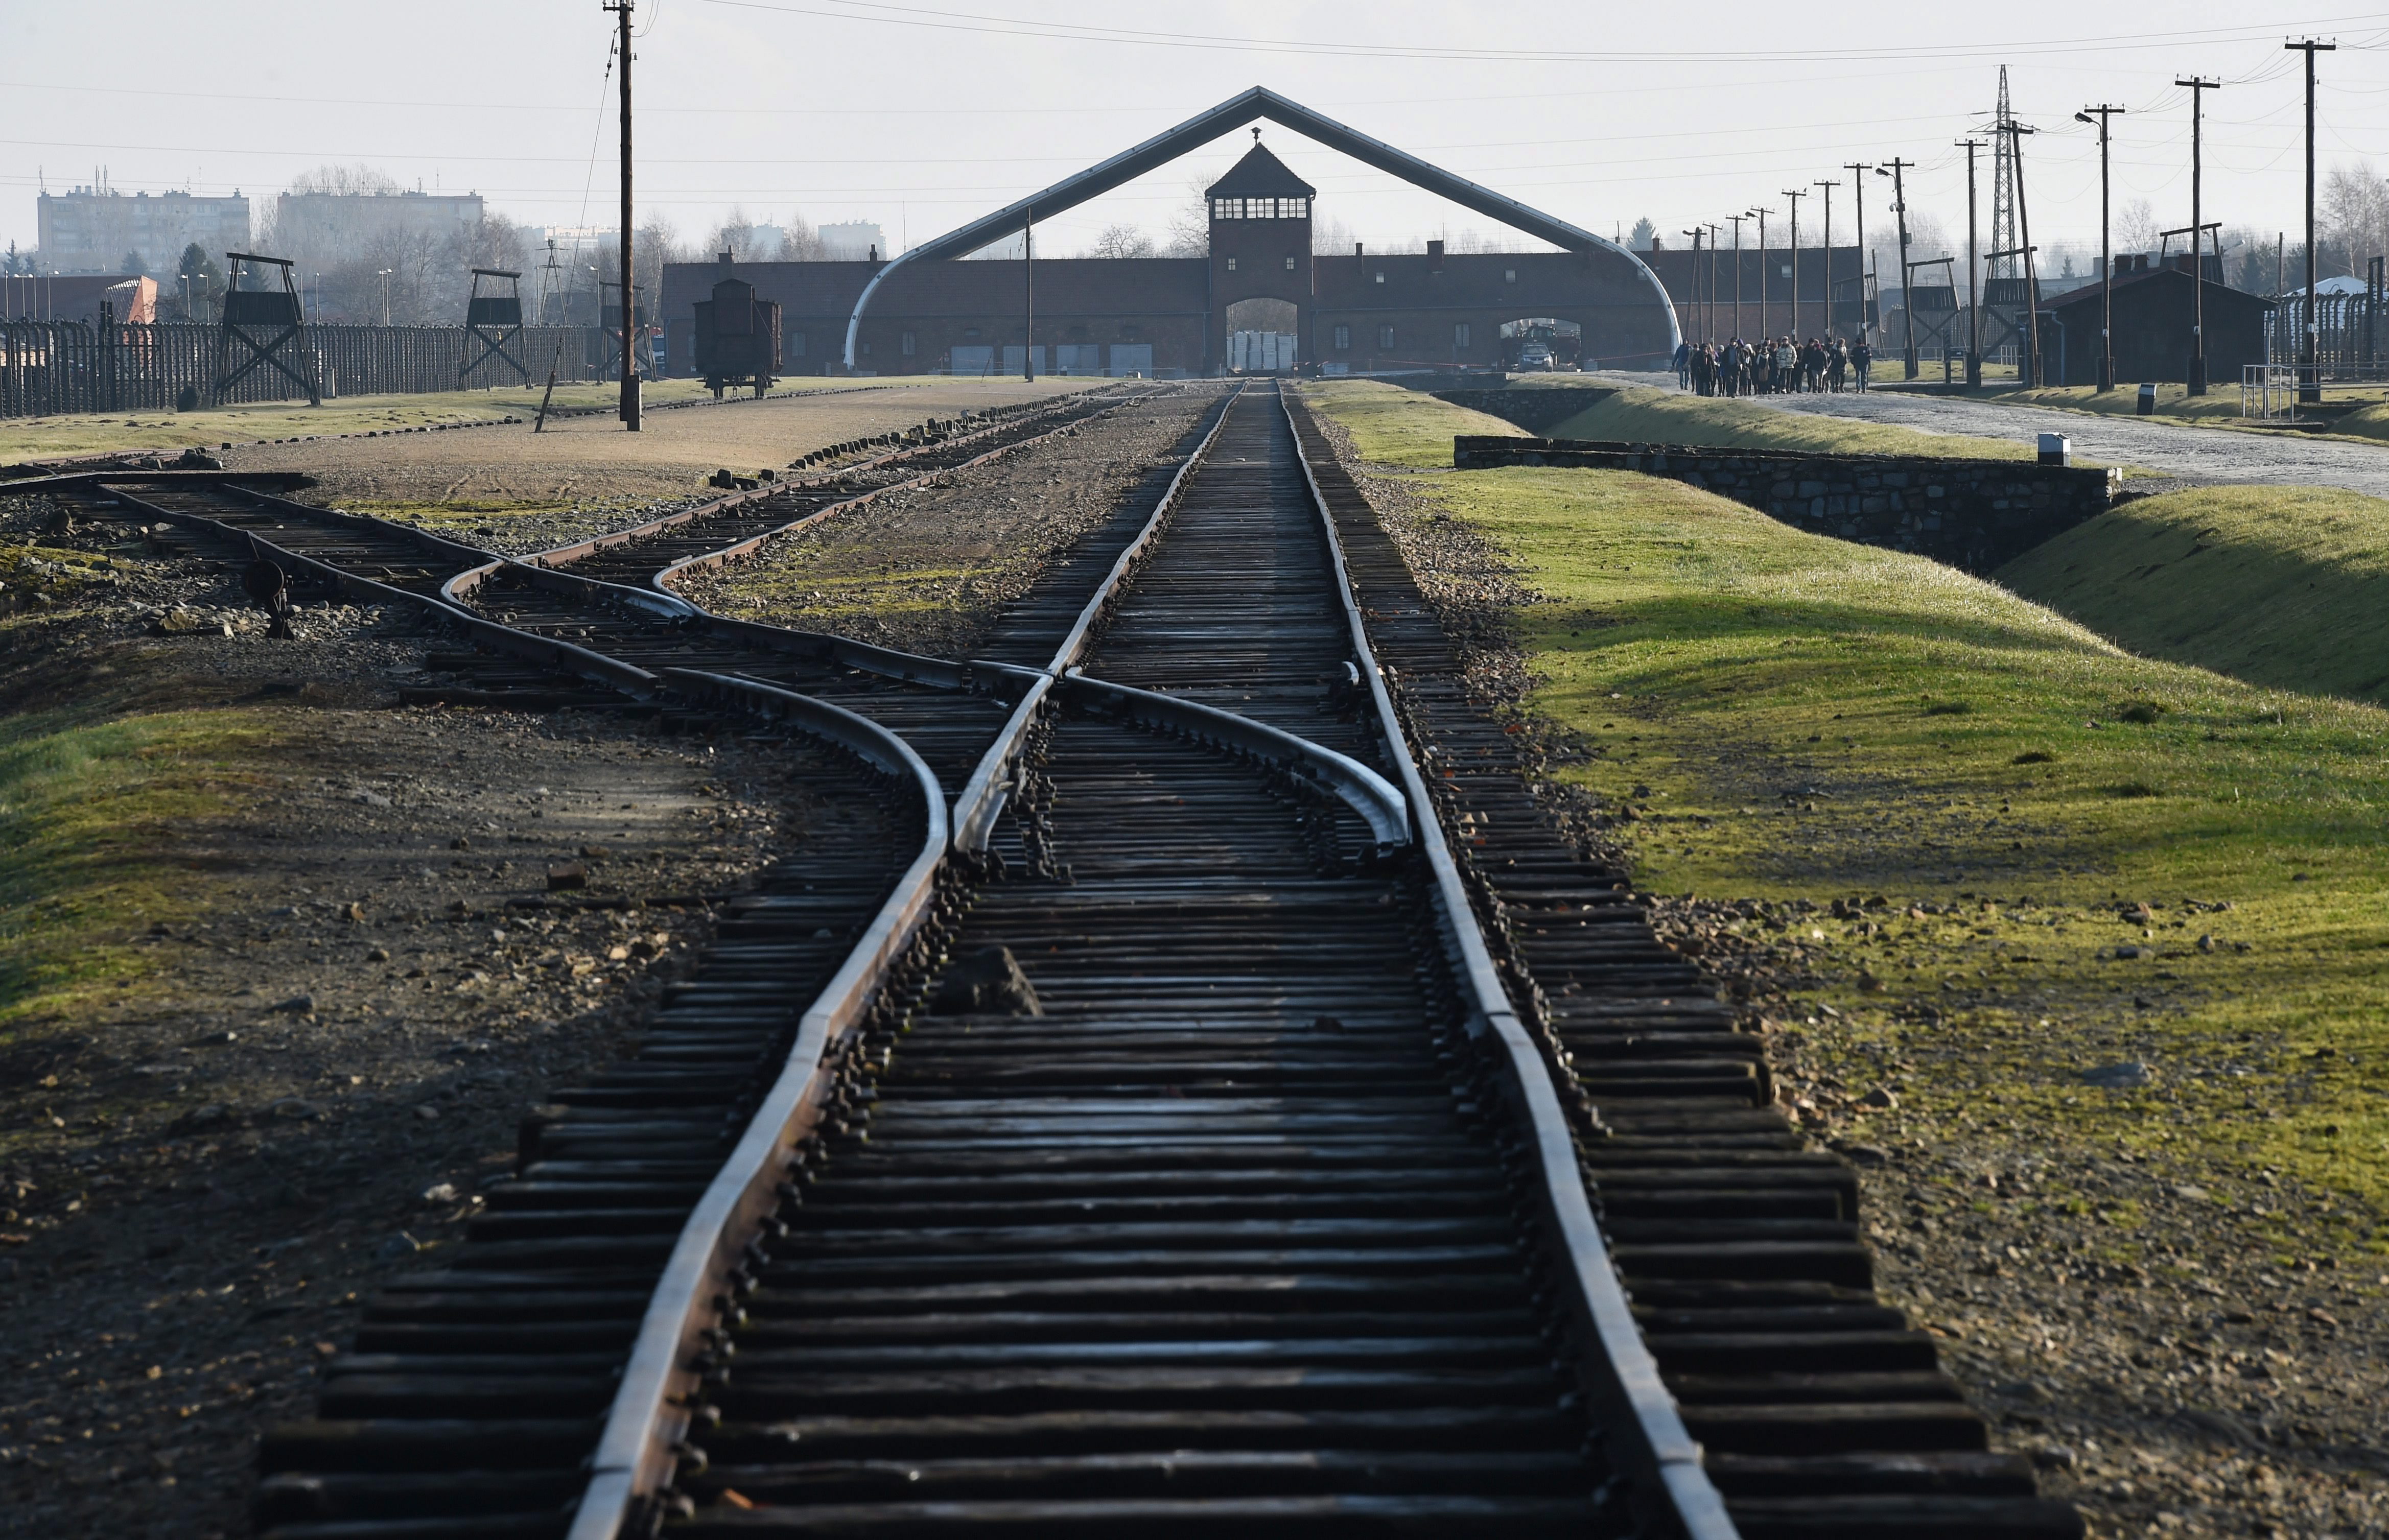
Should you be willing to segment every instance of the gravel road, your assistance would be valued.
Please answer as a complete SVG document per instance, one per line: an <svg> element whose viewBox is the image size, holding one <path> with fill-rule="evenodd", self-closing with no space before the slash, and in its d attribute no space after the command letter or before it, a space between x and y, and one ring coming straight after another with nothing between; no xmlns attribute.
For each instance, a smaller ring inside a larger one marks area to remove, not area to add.
<svg viewBox="0 0 2389 1540"><path fill-rule="evenodd" d="M2200 427L2165 420L2108 416L1967 399L1923 396L1879 390L1870 392L1753 398L1757 404L1779 410L1844 416L1931 431L2001 439L2028 439L2045 430L2067 434L2081 459L2143 466L2189 481L2337 487L2374 496L2389 497L2389 447ZM1592 376L1609 382L1674 389L1674 375L1613 372Z"/></svg>

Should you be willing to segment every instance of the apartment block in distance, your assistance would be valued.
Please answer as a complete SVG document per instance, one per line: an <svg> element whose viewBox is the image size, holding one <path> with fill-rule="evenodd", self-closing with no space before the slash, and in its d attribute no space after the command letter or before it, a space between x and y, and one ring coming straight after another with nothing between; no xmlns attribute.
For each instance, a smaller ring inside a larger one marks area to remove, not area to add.
<svg viewBox="0 0 2389 1540"><path fill-rule="evenodd" d="M38 202L38 239L43 264L60 274L121 274L128 253L136 257L141 273L157 277L175 272L185 247L196 242L220 264L226 251L246 249L250 240L250 200L236 192L229 197L206 197L179 192L125 194L108 187L84 186L63 194L41 193Z"/></svg>

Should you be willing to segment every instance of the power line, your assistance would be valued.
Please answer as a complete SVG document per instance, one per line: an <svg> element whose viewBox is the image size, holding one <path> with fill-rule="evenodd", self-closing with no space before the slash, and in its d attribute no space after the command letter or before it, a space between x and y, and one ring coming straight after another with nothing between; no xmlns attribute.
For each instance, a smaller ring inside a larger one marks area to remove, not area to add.
<svg viewBox="0 0 2389 1540"><path fill-rule="evenodd" d="M1080 24L881 4L872 0L829 0L847 8L833 10L769 3L765 0L704 0L707 4L739 9L925 29L1127 45L1359 58L1515 63L1896 62L1900 60L1965 58L2104 47L2127 50L2180 46L2192 38L2210 44L2254 41L2279 35L2280 27L2245 25L2029 42L1990 42L1899 47L1814 49L1618 51L1455 48L1444 44L1416 45L1318 44ZM2385 13L2327 19L2319 25L2389 20Z"/></svg>

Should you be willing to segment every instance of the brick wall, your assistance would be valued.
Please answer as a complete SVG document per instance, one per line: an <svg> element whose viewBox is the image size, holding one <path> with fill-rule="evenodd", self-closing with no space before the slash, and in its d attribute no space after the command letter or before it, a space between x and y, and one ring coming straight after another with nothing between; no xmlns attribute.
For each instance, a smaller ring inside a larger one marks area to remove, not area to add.
<svg viewBox="0 0 2389 1540"><path fill-rule="evenodd" d="M1885 548L1914 552L1964 570L1986 573L2061 532L2107 510L2120 481L2120 471L2011 461L1747 451L1602 441L1465 436L1455 438L1454 465L1462 471L1515 465L1545 465L1628 470L1668 477L1731 498L1795 528Z"/></svg>

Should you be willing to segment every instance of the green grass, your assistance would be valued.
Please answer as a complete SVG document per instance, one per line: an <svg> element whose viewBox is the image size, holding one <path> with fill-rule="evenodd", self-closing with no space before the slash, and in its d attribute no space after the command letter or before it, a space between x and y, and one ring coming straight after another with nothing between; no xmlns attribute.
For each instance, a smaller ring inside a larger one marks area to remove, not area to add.
<svg viewBox="0 0 2389 1540"><path fill-rule="evenodd" d="M2043 544L1996 573L1999 581L2146 655L2203 666L2258 684L2389 704L2389 502L2333 489L2217 486L2128 503Z"/></svg>
<svg viewBox="0 0 2389 1540"><path fill-rule="evenodd" d="M1886 453L1997 459L2029 459L2038 453L2035 439L2022 436L2012 441L1926 432L1890 425L1781 411L1740 400L1703 397L1628 387L1613 397L1552 427L1548 437L1705 445L1730 448L1854 453Z"/></svg>
<svg viewBox="0 0 2389 1540"><path fill-rule="evenodd" d="M2198 1160L2274 1163L2379 1204L2389 1200L2389 1101L2377 1092L2389 1039L2389 869L2379 859L2389 785L2389 711L2261 686L2128 653L2089 629L1995 585L1918 558L1801 533L1737 504L1672 482L1619 473L1525 467L1409 479L1415 495L1450 509L1514 559L1540 597L1513 617L1537 680L1528 713L1590 745L1591 757L1552 772L1640 817L1618 829L1645 890L1785 900L1888 896L1881 934L1821 915L1794 937L1825 982L1808 999L1838 1009L1833 1052L1907 1038L1928 1008L1946 1013L1929 1034L1951 1073L1902 1093L1913 1112L1965 1120L1984 1106L2050 1145L2114 1140ZM1368 458L1400 457L1437 427L1414 408L1387 416L1368 398L1389 388L1352 381L1315 392ZM2159 1064L2157 1087L2121 1094L2086 1088L2079 1069L2129 1055ZM1901 905L1961 904L1965 916L1901 920ZM2118 904L2155 905L2153 923L2124 923ZM2118 943L2161 949L2161 958L2114 959Z"/></svg>
<svg viewBox="0 0 2389 1540"><path fill-rule="evenodd" d="M1375 465L1413 469L1450 468L1452 464L1454 436L1528 437L1525 430L1504 420L1454 406L1422 393L1387 388L1360 392L1338 392L1336 416L1357 434L1366 435Z"/></svg>
<svg viewBox="0 0 2389 1540"><path fill-rule="evenodd" d="M204 902L188 865L162 855L193 822L226 816L256 789L256 768L273 741L271 732L251 714L232 710L191 710L110 717L88 705L0 719L0 1046L15 1047L22 1032L83 1010L104 990L127 988L146 968L147 954L130 944L130 935L152 923L189 919Z"/></svg>

